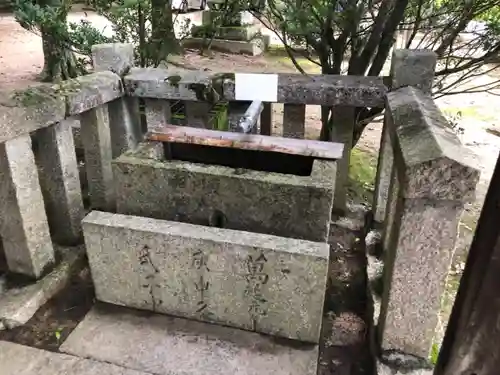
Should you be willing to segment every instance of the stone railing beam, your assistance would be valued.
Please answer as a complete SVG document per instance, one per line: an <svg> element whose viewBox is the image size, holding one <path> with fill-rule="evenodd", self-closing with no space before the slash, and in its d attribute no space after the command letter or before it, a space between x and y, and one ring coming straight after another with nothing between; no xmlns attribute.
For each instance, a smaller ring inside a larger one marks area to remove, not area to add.
<svg viewBox="0 0 500 375"><path fill-rule="evenodd" d="M383 107L385 95L388 91L381 77L365 77L325 75L304 76L300 74L279 74L277 92L277 103L327 105L333 106L338 105L352 106ZM199 100L196 88L212 85L219 80L223 80L223 99L229 101L235 101L235 89L234 74L211 74L201 71L181 71L174 69L148 68L134 68L124 78L125 87L128 94L137 97L177 100L189 100L194 101Z"/></svg>
<svg viewBox="0 0 500 375"><path fill-rule="evenodd" d="M50 126L67 118L84 112L119 98L124 95L120 77L114 73L106 71L91 74L67 81L60 85L45 85L32 87L15 93L0 92L0 120L2 124L0 131L0 143L35 131L42 128Z"/></svg>

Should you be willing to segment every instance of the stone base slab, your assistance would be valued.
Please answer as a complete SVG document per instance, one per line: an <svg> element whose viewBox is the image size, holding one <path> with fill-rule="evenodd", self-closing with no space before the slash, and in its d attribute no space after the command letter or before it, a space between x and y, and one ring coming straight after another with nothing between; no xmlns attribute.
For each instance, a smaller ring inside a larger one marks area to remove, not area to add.
<svg viewBox="0 0 500 375"><path fill-rule="evenodd" d="M266 49L266 43L263 39L257 38L251 41L242 41L222 39L214 39L211 46L213 50L235 54L243 54L252 56L256 56L260 55L264 53ZM183 40L183 46L187 48L201 48L206 41L202 38L187 38Z"/></svg>
<svg viewBox="0 0 500 375"><path fill-rule="evenodd" d="M329 254L328 244L253 233L132 216L93 211L83 221L85 241L97 299L104 302L215 323L302 341L318 343L319 339L325 293Z"/></svg>
<svg viewBox="0 0 500 375"><path fill-rule="evenodd" d="M8 342L4 342L0 341L0 374L3 375L105 375L152 375L120 367L114 365L76 357L64 354L56 353Z"/></svg>
<svg viewBox="0 0 500 375"><path fill-rule="evenodd" d="M65 248L61 250L62 255L62 259L58 266L50 273L36 282L23 287L6 289L4 293L0 293L0 330L11 329L25 324L35 314L37 310L56 294L66 286L72 273L81 265L84 258L84 251L83 246L71 248Z"/></svg>
<svg viewBox="0 0 500 375"><path fill-rule="evenodd" d="M269 336L178 318L143 312L107 305L101 305L93 308L62 345L60 351L74 355L160 375L316 375L318 356L318 346L309 344L298 344L288 345L286 341L279 342Z"/></svg>

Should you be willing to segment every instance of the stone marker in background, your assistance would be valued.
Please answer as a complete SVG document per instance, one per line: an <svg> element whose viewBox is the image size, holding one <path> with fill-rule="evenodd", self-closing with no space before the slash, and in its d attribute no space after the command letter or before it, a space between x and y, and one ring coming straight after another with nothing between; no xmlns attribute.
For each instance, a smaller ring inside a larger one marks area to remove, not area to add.
<svg viewBox="0 0 500 375"><path fill-rule="evenodd" d="M303 341L315 343L319 341L329 255L328 244L232 230L94 211L84 219L83 224L86 246L96 292L97 299L105 302L216 323Z"/></svg>

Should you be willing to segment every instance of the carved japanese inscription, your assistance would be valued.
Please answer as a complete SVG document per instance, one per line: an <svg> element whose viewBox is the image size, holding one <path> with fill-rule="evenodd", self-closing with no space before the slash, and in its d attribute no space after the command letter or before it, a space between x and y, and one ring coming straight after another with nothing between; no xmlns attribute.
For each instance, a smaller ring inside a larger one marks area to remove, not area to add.
<svg viewBox="0 0 500 375"><path fill-rule="evenodd" d="M246 266L247 274L245 275L247 283L245 291L245 295L250 299L249 308L248 310L252 321L252 330L256 330L259 317L267 315L268 303L262 292L262 288L269 282L269 275L266 273L264 268L267 262L267 260L263 253L261 253L257 256L253 255L248 255L246 259Z"/></svg>
<svg viewBox="0 0 500 375"><path fill-rule="evenodd" d="M197 275L194 282L195 289L197 293L198 297L196 312L208 317L210 317L211 313L208 308L207 293L210 287L210 283L205 273L210 271L207 264L208 259L202 250L195 250L192 255L192 268L197 271Z"/></svg>
<svg viewBox="0 0 500 375"><path fill-rule="evenodd" d="M99 212L91 215L92 223L87 223L85 237L97 297L100 301L249 330L315 343L319 340L324 301L328 265L329 249L327 244L232 230Z"/></svg>
<svg viewBox="0 0 500 375"><path fill-rule="evenodd" d="M155 265L152 260L151 254L151 250L148 245L144 245L140 250L138 254L138 260L141 267L144 271L140 274L144 275L144 281L141 286L149 291L150 300L144 302L152 305L152 310L157 311L158 306L164 302L157 296L162 294L159 289L162 287L158 280L158 278L160 271Z"/></svg>

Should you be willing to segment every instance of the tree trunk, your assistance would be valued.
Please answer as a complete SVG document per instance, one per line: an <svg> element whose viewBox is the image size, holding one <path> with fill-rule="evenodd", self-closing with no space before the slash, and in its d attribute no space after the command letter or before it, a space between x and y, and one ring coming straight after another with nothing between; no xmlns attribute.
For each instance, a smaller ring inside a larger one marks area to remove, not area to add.
<svg viewBox="0 0 500 375"><path fill-rule="evenodd" d="M178 54L182 51L181 46L175 35L172 13L172 5L170 0L151 0L152 12L152 36L149 55L149 58L156 67L161 62L166 60L169 55L174 54Z"/></svg>
<svg viewBox="0 0 500 375"><path fill-rule="evenodd" d="M40 75L40 79L45 82L58 82L79 76L83 72L78 68L76 58L73 52L67 48L63 48L51 35L50 32L42 31L44 58L44 66Z"/></svg>
<svg viewBox="0 0 500 375"><path fill-rule="evenodd" d="M40 75L40 79L45 82L59 82L67 79L74 78L83 73L78 67L76 58L74 54L65 43L66 41L62 40L58 40L57 35L60 35L50 28L43 25L39 25L41 30L44 56L44 66ZM40 6L52 7L56 8L61 6L61 0L39 0L38 2ZM64 16L58 21L66 25L66 16Z"/></svg>

